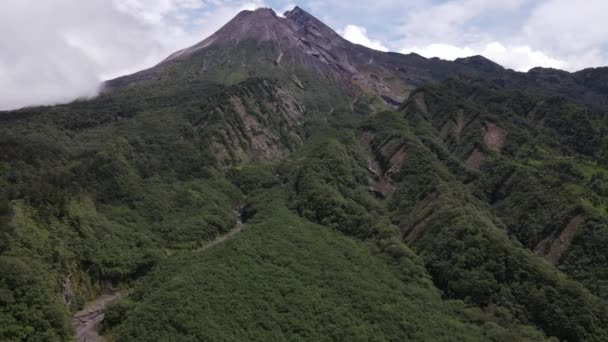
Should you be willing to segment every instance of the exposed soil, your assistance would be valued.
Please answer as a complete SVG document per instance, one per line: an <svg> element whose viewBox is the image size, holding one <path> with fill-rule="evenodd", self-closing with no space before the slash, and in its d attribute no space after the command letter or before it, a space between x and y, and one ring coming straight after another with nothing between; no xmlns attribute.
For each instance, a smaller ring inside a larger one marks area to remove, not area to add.
<svg viewBox="0 0 608 342"><path fill-rule="evenodd" d="M584 223L585 219L582 215L576 215L559 234L557 237L553 234L543 240L536 246L535 251L546 259L551 263L555 265L572 242L577 228L580 224Z"/></svg>
<svg viewBox="0 0 608 342"><path fill-rule="evenodd" d="M108 304L109 304L121 295L117 292L113 292L104 294L86 305L84 309L76 313L73 318L73 322L76 334L76 340L80 342L98 342L105 341L105 338L99 335L100 326L105 316L105 310Z"/></svg>
<svg viewBox="0 0 608 342"><path fill-rule="evenodd" d="M476 148L467 159L465 163L468 167L478 170L480 169L481 163L485 158L484 154L480 150Z"/></svg>
<svg viewBox="0 0 608 342"><path fill-rule="evenodd" d="M405 162L406 156L407 158L406 150L406 146L404 145L396 151L393 155L390 160L391 164L391 166L387 172L390 176L391 175L400 170Z"/></svg>
<svg viewBox="0 0 608 342"><path fill-rule="evenodd" d="M259 158L272 160L283 157L290 152L290 146L282 142L281 131L290 132L295 141L301 141L296 129L302 122L303 109L293 96L280 88L273 88L268 90L263 100L246 97L231 96L229 100L231 108L240 116L246 137L242 137L243 133L240 129L232 127L225 133L226 141L233 142L233 150L237 152L239 161L245 159L245 153L240 151L246 149L241 140L249 140L252 154ZM269 113L275 113L281 116L280 122L275 126ZM216 153L216 157L222 157L226 159L221 153Z"/></svg>
<svg viewBox="0 0 608 342"><path fill-rule="evenodd" d="M369 180L369 191L381 196L382 197L386 197L396 189L393 183L387 178L385 173L382 169L378 161L373 155L368 158L368 171L370 172L371 176Z"/></svg>
<svg viewBox="0 0 608 342"><path fill-rule="evenodd" d="M484 135L483 139L485 144L491 149L499 154L501 152L504 146L506 141L507 131L489 122L484 129Z"/></svg>
<svg viewBox="0 0 608 342"><path fill-rule="evenodd" d="M383 198L385 198L395 191L396 187L393 177L400 171L405 161L407 155L405 145L399 147L400 142L396 140L388 140L377 152L372 152L368 158L367 167L370 174L369 183L369 191ZM373 138L372 134L365 132L359 141L366 147L369 147L369 143ZM383 168L379 160L379 155L386 157L390 156L387 169ZM395 151L398 146L399 148Z"/></svg>

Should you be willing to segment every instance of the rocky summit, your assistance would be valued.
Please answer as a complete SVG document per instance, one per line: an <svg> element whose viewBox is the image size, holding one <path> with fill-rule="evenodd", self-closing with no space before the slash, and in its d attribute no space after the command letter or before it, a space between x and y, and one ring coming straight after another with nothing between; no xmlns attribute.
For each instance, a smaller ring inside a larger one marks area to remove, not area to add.
<svg viewBox="0 0 608 342"><path fill-rule="evenodd" d="M0 113L0 340L5 341L285 341L608 341L608 103L607 68L586 69L575 73L537 67L526 73L509 70L479 55L450 61L373 50L348 41L298 6L280 17L269 8L242 12L207 39L171 55L152 68L105 82L103 93L94 99Z"/></svg>

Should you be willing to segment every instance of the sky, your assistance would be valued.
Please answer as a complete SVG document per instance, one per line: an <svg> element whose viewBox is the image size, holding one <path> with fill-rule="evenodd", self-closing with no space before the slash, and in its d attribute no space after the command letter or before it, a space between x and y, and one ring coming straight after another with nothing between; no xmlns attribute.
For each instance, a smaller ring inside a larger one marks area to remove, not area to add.
<svg viewBox="0 0 608 342"><path fill-rule="evenodd" d="M523 72L538 66L574 71L589 67L608 65L608 25L603 21L608 8L606 0L353 0L346 1L294 0L0 0L0 110L14 109L26 106L54 104L97 95L101 81L131 73L154 65L175 51L193 45L210 35L242 10L269 7L280 14L298 5L326 23L348 40L379 50L406 53L414 52L427 57L439 57L447 60L480 54L508 68Z"/></svg>

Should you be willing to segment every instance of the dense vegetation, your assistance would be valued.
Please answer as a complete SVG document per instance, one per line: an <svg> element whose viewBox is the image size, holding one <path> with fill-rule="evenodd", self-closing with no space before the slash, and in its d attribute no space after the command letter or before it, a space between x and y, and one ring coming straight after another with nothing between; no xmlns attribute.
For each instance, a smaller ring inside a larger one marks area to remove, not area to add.
<svg viewBox="0 0 608 342"><path fill-rule="evenodd" d="M378 96L296 66L275 69L276 46L245 41L230 50L208 50L205 54L171 66L155 79L108 92L93 100L0 114L0 340L66 341L74 335L70 316L104 290L120 288L124 296L109 307L103 331L117 341L146 340L458 340L483 341L527 340L608 341L608 186L608 122L605 114L580 102L539 93L506 90L488 82L461 77L418 89L397 109L384 104ZM234 62L255 53L259 56L248 67L222 63L201 69L201 64L235 54ZM206 251L200 247L237 227L239 218L246 221L244 231ZM595 89L603 86L585 78Z"/></svg>
<svg viewBox="0 0 608 342"><path fill-rule="evenodd" d="M106 101L99 99L85 105L80 103L62 107L54 107L29 119L22 117L2 126L0 173L2 211L0 252L2 259L2 301L0 339L5 340L50 340L68 340L73 328L67 312L77 310L103 287L114 286L135 279L148 272L156 262L176 250L195 248L212 238L231 229L236 221L232 210L240 202L241 192L213 168L215 161L208 152L198 148L192 128L183 114L165 115L172 110L143 111L110 125L96 121L92 128L64 126L64 120L76 116L93 120L102 120L89 112L103 111L104 106L115 98L111 97Z"/></svg>
<svg viewBox="0 0 608 342"><path fill-rule="evenodd" d="M253 192L248 202L255 214L247 223L246 231L223 246L203 253L188 253L163 262L154 272L138 283L129 299L115 303L110 309L113 336L116 341L147 340L273 340L297 339L306 340L391 340L395 339L432 340L541 340L543 335L526 326L511 330L496 323L479 324L486 319L481 312L466 308L460 302L443 302L432 285L419 258L405 247L399 261L407 275L394 269L396 261L382 255L373 255L367 245L306 221L288 211L283 202L285 195L278 189Z"/></svg>

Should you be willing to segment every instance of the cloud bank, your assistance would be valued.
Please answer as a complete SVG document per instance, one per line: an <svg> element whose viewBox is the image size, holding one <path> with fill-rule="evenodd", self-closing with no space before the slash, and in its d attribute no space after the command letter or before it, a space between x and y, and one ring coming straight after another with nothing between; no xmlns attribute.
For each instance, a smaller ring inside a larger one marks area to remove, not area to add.
<svg viewBox="0 0 608 342"><path fill-rule="evenodd" d="M242 1L161 0L20 0L0 2L0 39L3 43L0 53L0 110L8 110L27 106L53 104L94 96L98 93L100 81L144 69L157 63L173 52L197 42L211 34L240 11L265 5L261 0Z"/></svg>
<svg viewBox="0 0 608 342"><path fill-rule="evenodd" d="M472 47L468 46L460 47L448 44L432 44L422 47L418 47L404 48L399 51L402 53L416 53L428 58L433 57L437 57L448 60L454 60L458 58L481 55L497 63L509 68L519 71L525 72L535 67L540 66L549 68L564 69L569 65L566 61L560 60L547 55L541 51L532 49L529 45L514 45L506 46L499 42L491 42L484 45Z"/></svg>
<svg viewBox="0 0 608 342"><path fill-rule="evenodd" d="M387 47L389 51L395 51L405 53L414 52L427 57L437 57L448 60L480 54L508 68L524 72L538 66L577 71L585 68L608 65L608 27L603 21L608 9L608 0L588 0L581 2L566 0L407 0L400 1L380 0L378 5L360 0L354 0L346 6L340 6L341 12L358 11L358 16L343 16L333 23L339 27L357 26L365 35L356 42L370 47L379 46ZM315 3L318 11L331 13L336 5Z"/></svg>
<svg viewBox="0 0 608 342"><path fill-rule="evenodd" d="M356 44L359 44L370 48L375 50L387 52L389 49L385 46L378 40L373 40L369 38L366 28L354 25L348 25L338 32L346 39Z"/></svg>

